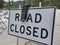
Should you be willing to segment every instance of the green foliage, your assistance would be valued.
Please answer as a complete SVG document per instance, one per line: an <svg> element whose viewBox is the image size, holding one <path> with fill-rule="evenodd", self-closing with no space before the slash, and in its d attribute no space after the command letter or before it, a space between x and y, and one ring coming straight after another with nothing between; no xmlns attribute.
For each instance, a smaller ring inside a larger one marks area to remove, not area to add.
<svg viewBox="0 0 60 45"><path fill-rule="evenodd" d="M0 0L0 9L4 8L3 7L4 1L2 0Z"/></svg>
<svg viewBox="0 0 60 45"><path fill-rule="evenodd" d="M5 6L7 8L18 8L20 3L21 7L23 7L24 4L30 4L32 8L33 7L38 7L39 6L39 2L42 2L42 7L53 6L57 6L55 7L60 9L60 0L52 0L48 1L40 0L26 0L22 2L20 0L19 4L10 4L10 3ZM1 9L3 6L2 7L3 4L4 3L0 4ZM3 0L0 0L1 1ZM18 3L18 2L17 1L17 3Z"/></svg>
<svg viewBox="0 0 60 45"><path fill-rule="evenodd" d="M48 1L40 0L26 0L29 1L27 2L31 4L30 5L34 7L39 6L39 2L42 2L42 7L53 6L58 7L56 8L60 8L60 0L52 0Z"/></svg>
<svg viewBox="0 0 60 45"><path fill-rule="evenodd" d="M43 2L42 3L43 8L44 7L51 6L55 6L55 7L60 9L60 0L59 2L57 1L45 1Z"/></svg>
<svg viewBox="0 0 60 45"><path fill-rule="evenodd" d="M35 7L38 6L39 6L39 1L41 0L31 0L31 6Z"/></svg>

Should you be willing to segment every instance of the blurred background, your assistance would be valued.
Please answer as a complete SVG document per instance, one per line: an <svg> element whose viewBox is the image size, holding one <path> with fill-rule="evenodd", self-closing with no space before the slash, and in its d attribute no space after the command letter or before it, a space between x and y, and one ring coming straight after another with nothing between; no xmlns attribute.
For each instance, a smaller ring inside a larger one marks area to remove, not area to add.
<svg viewBox="0 0 60 45"><path fill-rule="evenodd" d="M21 7L25 4L29 4L33 7L35 7L41 5L43 7L52 6L56 6L56 8L60 9L60 0L0 0L0 8L2 8L2 7L6 9L13 8L17 8Z"/></svg>
<svg viewBox="0 0 60 45"><path fill-rule="evenodd" d="M60 45L60 0L0 0L0 45L45 45L40 43L39 43L27 40L20 38L15 37L10 35L8 35L8 25L9 13L9 9L17 9L22 8L24 4L30 4L32 8L33 7L42 7L55 6L56 8L56 13L55 22L54 35L54 39L53 37L54 41L53 39L53 45ZM2 11L2 9L3 9L3 10Z"/></svg>

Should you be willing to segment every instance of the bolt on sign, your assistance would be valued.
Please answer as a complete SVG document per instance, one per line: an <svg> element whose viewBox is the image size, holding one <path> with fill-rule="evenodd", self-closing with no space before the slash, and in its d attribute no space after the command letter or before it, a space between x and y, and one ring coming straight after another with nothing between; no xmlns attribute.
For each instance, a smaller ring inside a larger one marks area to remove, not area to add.
<svg viewBox="0 0 60 45"><path fill-rule="evenodd" d="M54 26L55 16L55 8L54 7L40 8L36 7L38 8L29 8L26 20L27 21L23 22L21 20L21 11L23 10L19 9L14 9L9 11L11 12L8 13L10 13L9 18L9 20L8 27L9 25L8 30L8 34L11 35L25 39L26 39L38 42L48 45L52 45L53 39Z"/></svg>

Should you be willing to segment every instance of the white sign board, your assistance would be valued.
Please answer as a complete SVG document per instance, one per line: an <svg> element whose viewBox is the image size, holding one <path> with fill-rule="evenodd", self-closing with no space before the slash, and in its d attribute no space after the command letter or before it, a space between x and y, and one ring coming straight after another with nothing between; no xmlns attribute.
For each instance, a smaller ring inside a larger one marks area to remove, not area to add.
<svg viewBox="0 0 60 45"><path fill-rule="evenodd" d="M54 28L55 12L55 8L53 7L49 7L51 8L30 8L28 11L28 13L26 21L24 22L21 21L21 12L22 10L21 9L11 10L10 11L9 21L9 25L8 34L19 37L30 40L34 40L33 41L44 43L42 44L52 45L53 36Z"/></svg>

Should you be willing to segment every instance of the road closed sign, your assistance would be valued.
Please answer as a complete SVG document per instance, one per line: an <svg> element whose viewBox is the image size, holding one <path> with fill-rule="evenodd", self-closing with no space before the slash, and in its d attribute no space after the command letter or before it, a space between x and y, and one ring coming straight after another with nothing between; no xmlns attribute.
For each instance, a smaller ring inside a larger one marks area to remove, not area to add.
<svg viewBox="0 0 60 45"><path fill-rule="evenodd" d="M26 22L22 22L21 19L21 11L23 10L19 9L14 10L16 9L12 10L10 10L9 15L10 13L9 17L9 20L8 27L9 25L8 30L8 34L11 35L15 36L26 39L38 42L48 45L52 45L53 39L54 26L55 16L55 8L53 7L50 7L46 8L29 8L26 20L24 21Z"/></svg>

